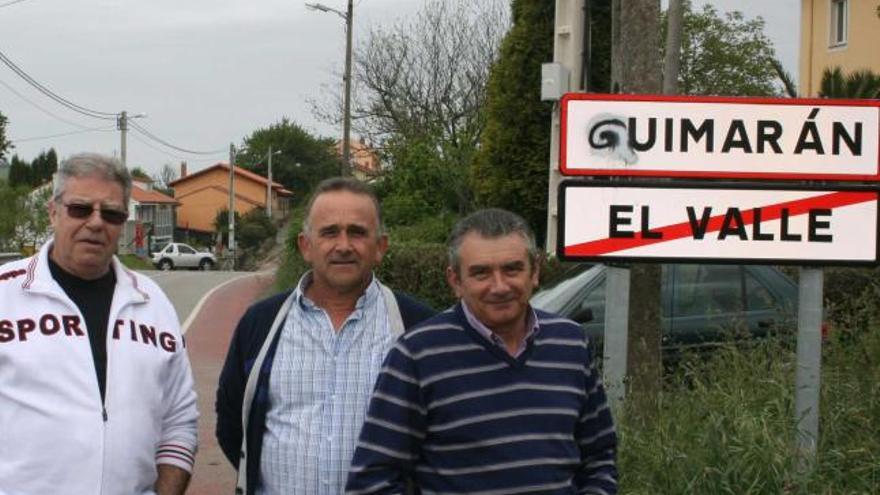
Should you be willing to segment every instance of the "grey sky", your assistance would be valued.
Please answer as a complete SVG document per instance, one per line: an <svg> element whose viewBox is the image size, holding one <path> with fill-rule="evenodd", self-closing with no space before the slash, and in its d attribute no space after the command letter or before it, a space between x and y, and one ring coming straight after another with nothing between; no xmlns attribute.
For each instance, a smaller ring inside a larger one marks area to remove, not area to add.
<svg viewBox="0 0 880 495"><path fill-rule="evenodd" d="M60 95L80 105L103 112L147 113L149 117L136 121L152 133L182 148L218 152L208 156L177 153L129 131L128 162L155 173L165 163L177 164L185 158L194 171L226 158L230 141L239 144L246 134L286 117L323 136L338 136L342 130L317 121L310 113L307 99L319 98L328 85L342 84L334 74L340 72L344 61L344 21L336 15L306 10L302 0L28 0L0 9L0 50L32 77ZM53 146L62 157L78 151L119 152L119 136L113 121L102 121L79 115L44 97L4 66L0 65L0 111L9 118L8 138L16 142L15 153L30 161L41 151ZM785 67L796 76L799 14L798 0L712 0L719 10L740 9L747 17L764 16L767 30ZM355 38L364 36L370 27L392 22L416 12L424 0L355 0ZM344 10L345 0L321 0L328 6ZM76 134L36 140L28 139L72 132ZM110 130L82 132L82 127ZM48 115L33 103L64 120ZM695 7L707 2L694 0Z"/></svg>

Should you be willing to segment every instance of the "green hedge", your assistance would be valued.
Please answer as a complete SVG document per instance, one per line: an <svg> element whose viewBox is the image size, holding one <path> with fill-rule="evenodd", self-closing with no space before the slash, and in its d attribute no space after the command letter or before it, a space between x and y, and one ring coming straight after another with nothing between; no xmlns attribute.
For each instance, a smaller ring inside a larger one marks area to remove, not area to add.
<svg viewBox="0 0 880 495"><path fill-rule="evenodd" d="M445 271L447 264L446 244L436 243L402 242L392 242L377 272L378 277L385 283L396 290L405 292L425 302L438 310L451 306L456 301L446 281ZM294 286L301 276L308 268L295 247L295 232L289 236L284 262L279 270L276 285L280 291ZM552 283L564 276L576 264L560 262L554 258L543 263L541 274L542 285Z"/></svg>

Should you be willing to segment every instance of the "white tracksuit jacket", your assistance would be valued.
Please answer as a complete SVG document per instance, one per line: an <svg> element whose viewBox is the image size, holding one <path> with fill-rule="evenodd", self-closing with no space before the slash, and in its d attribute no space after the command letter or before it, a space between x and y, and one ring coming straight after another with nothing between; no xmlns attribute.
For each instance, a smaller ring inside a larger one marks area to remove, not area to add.
<svg viewBox="0 0 880 495"><path fill-rule="evenodd" d="M102 403L84 319L78 309L51 276L47 260L49 242L36 256L0 266L0 495L151 495L157 475L157 464L170 464L191 472L197 441L197 408L190 366L174 307L151 279L128 270L114 257L113 264L117 281L108 324L106 400Z"/></svg>

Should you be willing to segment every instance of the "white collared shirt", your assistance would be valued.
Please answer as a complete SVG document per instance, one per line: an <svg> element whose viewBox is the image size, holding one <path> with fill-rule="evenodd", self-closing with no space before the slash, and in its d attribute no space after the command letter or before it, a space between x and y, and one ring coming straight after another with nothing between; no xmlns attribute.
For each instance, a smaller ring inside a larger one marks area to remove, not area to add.
<svg viewBox="0 0 880 495"><path fill-rule="evenodd" d="M335 330L328 314L305 296L304 291L311 279L309 272L300 280L294 302L283 327L269 380L270 403L263 442L260 473L261 487L257 492L264 495L313 494L337 495L343 492L348 471L375 381L387 352L394 344L396 337L388 328L387 312L381 290L375 277L357 302L355 309L339 330Z"/></svg>

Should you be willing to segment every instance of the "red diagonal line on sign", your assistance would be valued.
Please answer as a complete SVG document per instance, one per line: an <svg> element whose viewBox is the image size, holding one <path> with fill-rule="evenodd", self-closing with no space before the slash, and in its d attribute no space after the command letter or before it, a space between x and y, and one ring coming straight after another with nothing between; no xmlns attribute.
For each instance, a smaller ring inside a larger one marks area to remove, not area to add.
<svg viewBox="0 0 880 495"><path fill-rule="evenodd" d="M635 232L635 237L629 238L609 238L572 245L563 247L566 256L598 256L623 250L660 243L692 236L690 222L683 222L662 227L652 228L651 232L660 232L663 238L643 238L639 232ZM877 200L877 192L855 191L842 191L760 207L762 222L779 219L782 214L783 209L787 209L789 217L806 214L813 209L831 209L844 206ZM706 233L720 231L725 215L721 214L710 217ZM754 223L754 208L741 211L744 226ZM699 217L701 212L695 212Z"/></svg>

